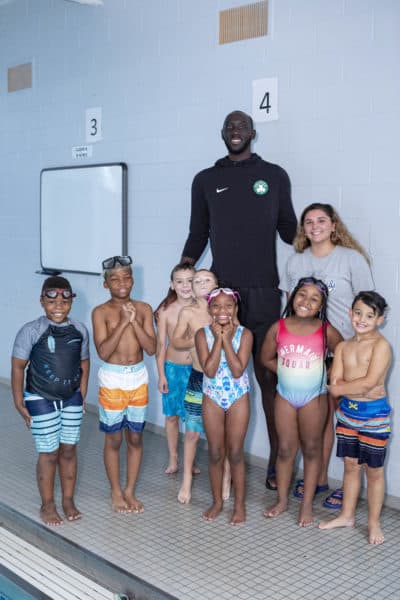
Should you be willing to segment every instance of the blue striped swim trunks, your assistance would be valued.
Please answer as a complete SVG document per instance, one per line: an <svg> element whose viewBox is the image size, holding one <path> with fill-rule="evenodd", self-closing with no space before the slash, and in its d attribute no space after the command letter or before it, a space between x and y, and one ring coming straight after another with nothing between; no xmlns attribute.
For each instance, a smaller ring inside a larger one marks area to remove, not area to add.
<svg viewBox="0 0 400 600"><path fill-rule="evenodd" d="M52 401L44 398L36 394L24 392L24 403L31 417L31 430L34 440L37 452L42 453L48 453L56 451L61 444L72 445L76 445L80 438L80 429L83 413L83 400L79 389L69 399Z"/></svg>
<svg viewBox="0 0 400 600"><path fill-rule="evenodd" d="M366 463L369 467L378 468L383 466L386 453L386 448L391 432L390 417L392 409L385 398L368 401L360 401L343 397L336 412L337 422L336 428L337 444L337 456L358 459L358 464Z"/></svg>

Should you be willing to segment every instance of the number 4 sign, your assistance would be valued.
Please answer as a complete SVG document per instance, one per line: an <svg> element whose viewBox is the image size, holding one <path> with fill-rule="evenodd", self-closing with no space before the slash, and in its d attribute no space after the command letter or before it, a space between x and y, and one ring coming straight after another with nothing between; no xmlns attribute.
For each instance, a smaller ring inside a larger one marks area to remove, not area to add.
<svg viewBox="0 0 400 600"><path fill-rule="evenodd" d="M86 142L89 144L103 140L102 139L102 107L94 107L86 110L85 124L86 126Z"/></svg>
<svg viewBox="0 0 400 600"><path fill-rule="evenodd" d="M262 122L276 120L278 119L278 95L277 78L267 78L263 79L255 80L252 82L253 90L253 106L252 115L255 122Z"/></svg>

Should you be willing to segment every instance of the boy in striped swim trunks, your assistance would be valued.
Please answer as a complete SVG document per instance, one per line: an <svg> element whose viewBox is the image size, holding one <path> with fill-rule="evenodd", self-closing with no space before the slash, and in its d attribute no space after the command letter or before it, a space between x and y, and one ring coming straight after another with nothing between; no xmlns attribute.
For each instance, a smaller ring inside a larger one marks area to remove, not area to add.
<svg viewBox="0 0 400 600"><path fill-rule="evenodd" d="M192 366L184 401L185 415L184 460L183 480L178 495L178 501L182 504L190 503L196 451L199 438L204 431L202 416L203 378L203 373L194 343L194 336L199 329L212 322L208 307L207 294L218 285L216 276L208 270L200 269L195 274L192 281L193 294L195 301L189 306L182 308L179 314L177 324L173 333L172 342L175 348L190 351L192 362Z"/></svg>
<svg viewBox="0 0 400 600"><path fill-rule="evenodd" d="M156 337L153 325L153 316L151 307L147 304L130 298L133 282L132 261L130 256L115 256L103 261L104 287L110 291L111 299L95 308L92 313L94 340L99 357L104 361L98 372L99 386L99 404L100 430L105 433L104 462L111 489L111 503L113 510L119 513L141 513L144 509L142 502L135 497L135 488L143 454L142 433L144 428L148 403L148 373L143 361L143 351L152 356L156 349ZM127 447L127 472L125 486L121 487L120 476L120 449L123 439L124 430Z"/></svg>
<svg viewBox="0 0 400 600"><path fill-rule="evenodd" d="M12 389L15 406L32 433L38 454L37 471L37 481L41 500L40 517L45 524L55 526L63 524L63 520L57 510L54 497L54 485L57 466L61 483L63 512L68 521L75 521L82 516L74 502L74 495L77 470L76 446L79 441L84 399L87 391L89 370L88 332L84 324L68 317L74 296L69 281L62 277L52 276L44 281L40 298L45 315L24 325L17 334L12 353ZM24 384L26 366L26 383Z"/></svg>
<svg viewBox="0 0 400 600"><path fill-rule="evenodd" d="M342 396L336 415L337 456L343 457L345 466L343 503L340 515L333 520L320 522L319 529L332 529L338 527L354 527L356 506L360 490L362 469L365 465L368 490L368 540L370 544L383 544L384 538L380 523L380 517L385 490L384 473L384 462L388 440L390 436L390 416L391 410L385 395L385 381L392 358L390 345L377 329L383 322L387 304L383 297L372 290L358 293L353 302L350 315L355 334L351 339L343 341L336 347L331 374L330 392L335 396Z"/></svg>

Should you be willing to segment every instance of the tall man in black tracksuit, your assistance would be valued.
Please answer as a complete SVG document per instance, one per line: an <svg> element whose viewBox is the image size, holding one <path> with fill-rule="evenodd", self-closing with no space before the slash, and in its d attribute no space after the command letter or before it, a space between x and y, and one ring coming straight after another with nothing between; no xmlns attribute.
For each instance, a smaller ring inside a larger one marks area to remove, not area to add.
<svg viewBox="0 0 400 600"><path fill-rule="evenodd" d="M291 200L290 182L287 174L281 167L265 161L251 151L251 143L256 134L251 117L240 111L234 111L227 116L223 124L222 137L228 150L228 156L217 161L215 165L198 173L193 180L190 231L181 258L194 264L199 259L209 239L213 258L211 270L215 272L221 285L232 287L240 292L240 322L254 333L253 351L255 374L261 389L271 448L266 483L268 489L276 489L275 466L277 447L277 438L274 419L275 376L260 363L259 356L265 334L270 325L279 318L281 296L278 287L279 282L276 261L276 231L284 242L291 244L295 235L297 222Z"/></svg>

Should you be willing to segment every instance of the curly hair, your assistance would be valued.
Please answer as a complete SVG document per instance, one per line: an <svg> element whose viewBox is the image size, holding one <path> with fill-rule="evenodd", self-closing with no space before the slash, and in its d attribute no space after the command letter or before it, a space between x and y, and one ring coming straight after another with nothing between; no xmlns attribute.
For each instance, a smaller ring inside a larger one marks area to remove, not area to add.
<svg viewBox="0 0 400 600"><path fill-rule="evenodd" d="M50 276L43 282L42 289L42 296L44 291L50 289L63 289L71 291L73 290L69 281L63 277L57 276Z"/></svg>
<svg viewBox="0 0 400 600"><path fill-rule="evenodd" d="M314 203L306 207L303 211L297 227L297 231L293 243L296 252L301 253L307 248L311 246L310 240L306 237L304 229L304 223L307 213L313 210L321 210L328 216L335 225L335 229L331 234L331 240L332 244L356 250L363 256L370 266L370 258L364 249L355 239L348 230L335 209L330 204Z"/></svg>

